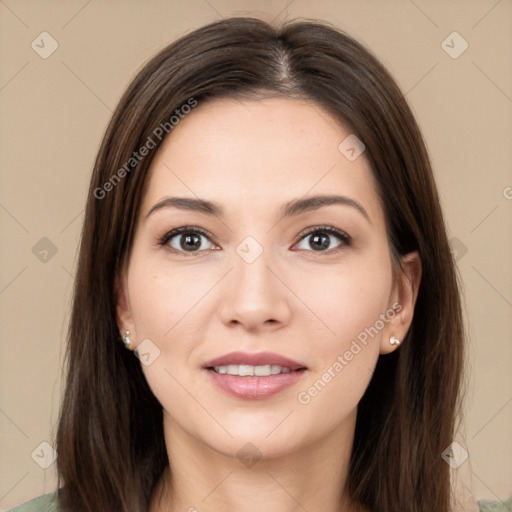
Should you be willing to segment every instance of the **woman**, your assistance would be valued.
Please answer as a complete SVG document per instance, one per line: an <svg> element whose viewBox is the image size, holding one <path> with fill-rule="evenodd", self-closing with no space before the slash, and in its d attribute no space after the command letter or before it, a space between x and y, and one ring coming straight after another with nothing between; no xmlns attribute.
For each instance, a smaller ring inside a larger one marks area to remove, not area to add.
<svg viewBox="0 0 512 512"><path fill-rule="evenodd" d="M230 18L204 26L166 47L141 70L121 99L102 142L91 181L82 236L69 332L68 374L56 438L59 490L15 510L106 511L282 510L447 512L452 509L449 468L443 456L453 441L459 411L464 338L457 279L428 155L416 122L395 82L373 55L343 32L319 22L295 21L278 28L253 18Z"/></svg>

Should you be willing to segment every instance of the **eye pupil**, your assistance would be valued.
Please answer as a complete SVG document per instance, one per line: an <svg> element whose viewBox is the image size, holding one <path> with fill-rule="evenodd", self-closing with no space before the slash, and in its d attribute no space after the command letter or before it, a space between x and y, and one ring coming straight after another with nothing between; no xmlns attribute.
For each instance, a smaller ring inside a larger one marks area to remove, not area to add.
<svg viewBox="0 0 512 512"><path fill-rule="evenodd" d="M184 235L181 237L181 241L180 246L181 244L182 249L186 250L199 248L201 244L200 236L196 234L187 234L189 235Z"/></svg>
<svg viewBox="0 0 512 512"><path fill-rule="evenodd" d="M311 239L310 244L313 249L316 250L320 249L321 250L329 247L329 236L325 234L321 234L321 235L316 234L311 237ZM312 244L317 244L318 243L321 245L314 245Z"/></svg>

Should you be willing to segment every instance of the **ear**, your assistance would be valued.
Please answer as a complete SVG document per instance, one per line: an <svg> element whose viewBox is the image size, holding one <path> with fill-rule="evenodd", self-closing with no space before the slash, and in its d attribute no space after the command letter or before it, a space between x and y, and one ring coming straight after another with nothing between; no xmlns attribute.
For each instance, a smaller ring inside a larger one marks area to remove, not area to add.
<svg viewBox="0 0 512 512"><path fill-rule="evenodd" d="M414 251L400 258L399 265L396 274L392 292L390 298L389 311L395 311L394 316L390 317L390 321L386 324L381 341L380 353L385 354L393 351L399 346L390 344L390 337L393 336L401 342L403 341L409 329L412 322L416 302L422 274L422 268L421 259L418 252Z"/></svg>
<svg viewBox="0 0 512 512"><path fill-rule="evenodd" d="M134 324L129 303L128 297L126 280L124 278L120 273L116 273L114 285L114 294L116 305L116 320L120 334L123 335L126 331L130 331L131 339L135 340L135 333Z"/></svg>

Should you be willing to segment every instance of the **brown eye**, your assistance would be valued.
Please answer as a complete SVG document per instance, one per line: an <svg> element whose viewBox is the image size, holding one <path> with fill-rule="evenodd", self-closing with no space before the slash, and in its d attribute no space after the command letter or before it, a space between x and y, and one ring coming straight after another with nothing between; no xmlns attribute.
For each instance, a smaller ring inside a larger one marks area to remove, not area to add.
<svg viewBox="0 0 512 512"><path fill-rule="evenodd" d="M299 248L309 250L316 252L334 252L343 246L349 246L351 242L350 236L343 232L333 227L326 226L324 227L316 227L301 236L301 243L305 241L305 246ZM332 247L334 237L338 240L338 244L333 246Z"/></svg>
<svg viewBox="0 0 512 512"><path fill-rule="evenodd" d="M211 248L213 244L208 244L204 242L204 239L209 240L209 237L207 233L197 228L187 227L180 227L169 232L160 240L159 245L168 245L173 251L194 253Z"/></svg>

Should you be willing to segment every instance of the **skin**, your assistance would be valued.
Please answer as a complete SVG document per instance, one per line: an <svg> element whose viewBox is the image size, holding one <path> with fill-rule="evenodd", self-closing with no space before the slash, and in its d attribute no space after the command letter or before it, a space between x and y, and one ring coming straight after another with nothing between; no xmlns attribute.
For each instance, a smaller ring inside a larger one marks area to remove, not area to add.
<svg viewBox="0 0 512 512"><path fill-rule="evenodd" d="M172 471L164 474L151 502L151 511L269 511L292 512L301 510L352 511L357 509L341 491L346 480L358 404L370 380L378 358L396 349L388 340L393 335L402 341L410 325L421 275L421 264L417 252L405 256L395 280L382 207L376 192L371 168L364 153L351 163L337 148L351 131L314 103L295 99L269 98L262 100L215 99L200 105L174 128L153 159L128 265L117 281L117 321L121 331L129 330L135 346L148 338L161 353L150 365L141 365L148 382L164 411L165 441ZM308 368L298 383L265 400L248 400L228 395L212 384L202 365L209 360L235 350L250 352L272 351L305 364ZM306 405L298 401L298 393L309 389L350 348L359 335L397 303L402 307L361 349ZM335 193L349 197L365 209L368 219L354 206L333 204L286 219L279 216L283 203L306 196ZM223 217L173 208L162 208L145 217L151 208L168 195L215 200L225 209ZM177 235L163 247L157 242L173 228L197 225L212 236L199 238L201 246L188 253L180 244L184 235ZM300 237L307 227L330 225L352 236L350 245L327 233L328 247L317 250L312 236ZM264 251L250 264L235 250L247 236L252 236ZM259 460L248 466L237 454L248 442Z"/></svg>

